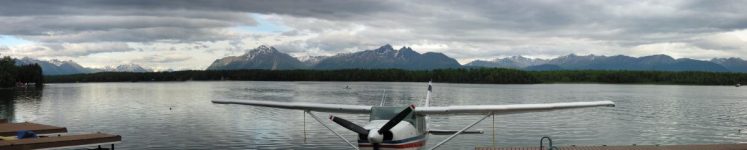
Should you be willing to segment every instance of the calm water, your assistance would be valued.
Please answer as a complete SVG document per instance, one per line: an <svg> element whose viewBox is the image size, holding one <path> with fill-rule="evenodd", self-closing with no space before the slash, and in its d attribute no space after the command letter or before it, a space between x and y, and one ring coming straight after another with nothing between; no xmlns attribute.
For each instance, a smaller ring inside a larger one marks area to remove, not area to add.
<svg viewBox="0 0 747 150"><path fill-rule="evenodd" d="M211 104L211 99L232 98L274 101L297 101L342 104L378 105L385 90L385 105L396 105L416 104L423 99L427 87L424 83L320 82L175 82L171 83L97 83L49 84L42 90L0 90L0 114L17 122L27 121L66 126L71 133L96 132L116 133L123 136L123 143L117 147L128 149L348 149L347 145L315 121L309 115L304 119L303 111L244 106ZM741 134L737 130L747 128L747 89L727 86L624 85L584 84L492 85L474 84L450 84L434 83L433 105L513 104L610 100L618 103L616 108L600 108L495 116L495 143L506 146L536 146L541 136L551 136L556 145L600 145L726 143L747 142L747 133ZM491 145L493 141L492 119L488 118L473 128L487 131L482 135L461 135L442 148L451 149L472 149L478 145ZM476 120L480 116L433 116L430 127L441 129L458 129ZM338 115L364 125L368 117L364 115ZM324 120L349 139L354 140L357 136L343 128ZM430 136L428 145L433 145L447 136ZM315 113L325 119L329 113ZM306 138L304 138L304 121L306 125ZM349 85L352 89L343 89Z"/></svg>

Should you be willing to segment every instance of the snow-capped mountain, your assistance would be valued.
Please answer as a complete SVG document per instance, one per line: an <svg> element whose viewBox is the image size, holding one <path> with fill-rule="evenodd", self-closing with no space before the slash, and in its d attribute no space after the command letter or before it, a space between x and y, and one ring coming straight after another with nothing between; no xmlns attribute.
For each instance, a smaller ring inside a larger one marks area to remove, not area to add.
<svg viewBox="0 0 747 150"><path fill-rule="evenodd" d="M101 69L98 70L105 72L153 72L153 70L148 68L146 68L136 64L124 64L113 67L111 65Z"/></svg>
<svg viewBox="0 0 747 150"><path fill-rule="evenodd" d="M639 57L633 57L621 55L612 56L594 55L588 55L584 56L580 55L571 54L547 60L537 60L525 59L521 57L512 57L501 59L497 59L493 61L474 61L466 65L467 66L493 67L514 68L520 68L528 70L629 70L652 71L697 71L720 72L746 72L747 69L739 70L742 68L747 68L743 60L739 59L714 59L710 61L705 61L686 58L675 59L667 55L655 55ZM522 66L520 65L533 64L529 66Z"/></svg>
<svg viewBox="0 0 747 150"><path fill-rule="evenodd" d="M126 64L115 66L114 67L110 66L103 68L90 68L84 67L71 60L62 61L54 59L52 60L42 60L31 58L25 57L20 59L16 59L16 64L19 65L31 64L35 63L40 65L42 69L43 75L60 75L79 74L84 73L107 72L152 72L152 69L147 68L140 66L136 64Z"/></svg>
<svg viewBox="0 0 747 150"><path fill-rule="evenodd" d="M273 47L269 47L264 45L258 47L249 51L245 54L240 56L231 56L222 58L214 61L206 70L227 70L250 69L268 69L273 70L296 69L306 68L299 60L287 54L280 52Z"/></svg>
<svg viewBox="0 0 747 150"><path fill-rule="evenodd" d="M302 57L297 57L297 59L307 66L310 67L314 66L320 62L320 61L329 57L330 56L300 56Z"/></svg>
<svg viewBox="0 0 747 150"><path fill-rule="evenodd" d="M421 54L408 47L403 47L397 51L388 44L377 49L372 50L368 50L352 53L345 53L332 56L320 56L300 57L300 60L278 51L274 47L262 46L256 48L241 56L232 56L219 59L213 62L208 69L209 70L258 69L351 69L355 68L366 69L374 69L389 68L400 69L421 70L443 68L458 68L462 66L455 60L441 53L436 53L430 52Z"/></svg>
<svg viewBox="0 0 747 150"><path fill-rule="evenodd" d="M731 57L733 58L715 58L710 61L713 62L722 66L723 66L728 69L735 72L747 72L747 61L744 60L740 58Z"/></svg>
<svg viewBox="0 0 747 150"><path fill-rule="evenodd" d="M369 69L374 69L389 68L415 70L424 70L444 68L458 68L462 66L455 60L441 53L428 52L421 54L408 47L403 47L396 51L392 46L387 44L376 49L357 52L340 54L321 60L318 64L314 66L314 69L350 69L354 68Z"/></svg>
<svg viewBox="0 0 747 150"><path fill-rule="evenodd" d="M523 68L531 66L539 65L544 64L548 62L548 60L536 58L529 58L521 56L510 56L512 57L501 58L497 58L490 61L478 60L473 61L467 64L464 65L467 66L479 66L488 67L509 68Z"/></svg>
<svg viewBox="0 0 747 150"><path fill-rule="evenodd" d="M16 64L18 65L35 64L33 63L39 64L42 69L43 75L65 75L70 74L91 73L95 70L88 68L84 67L71 60L63 61L54 59L49 61L37 59L26 57L20 59L16 59Z"/></svg>

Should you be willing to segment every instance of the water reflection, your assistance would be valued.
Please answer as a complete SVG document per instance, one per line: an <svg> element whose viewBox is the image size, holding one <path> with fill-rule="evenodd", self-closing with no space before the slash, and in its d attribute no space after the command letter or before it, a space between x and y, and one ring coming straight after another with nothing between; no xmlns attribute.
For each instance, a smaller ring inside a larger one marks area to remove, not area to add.
<svg viewBox="0 0 747 150"><path fill-rule="evenodd" d="M19 121L29 121L68 127L69 133L98 132L122 134L124 142L119 146L124 149L350 149L342 141L307 115L305 121L303 111L232 105L213 105L209 100L228 98L288 102L303 102L362 105L379 105L383 98L386 106L417 104L422 102L427 87L425 83L369 82L163 82L159 83L109 83L49 84L42 90L0 90L0 116ZM747 138L736 131L747 128L747 92L742 88L711 86L569 84L509 85L467 84L452 84L434 83L432 106L461 105L539 103L608 100L616 102L618 107L610 108L588 109L495 116L496 143L505 146L534 146L541 136L551 136L558 145L602 145L725 143L747 142ZM458 137L444 146L445 149L472 149L477 145L493 144L491 118L474 127L486 131L486 135L466 135ZM476 120L480 116L432 116L431 127L438 129L459 129ZM368 115L336 114L358 124L366 124ZM349 139L356 139L355 134L330 122L325 122ZM447 137L430 135L428 145L430 146ZM329 113L315 113L323 117Z"/></svg>
<svg viewBox="0 0 747 150"><path fill-rule="evenodd" d="M11 122L16 121L16 107L33 107L38 106L42 96L42 87L38 88L27 88L5 89L0 89L0 118L4 118Z"/></svg>
<svg viewBox="0 0 747 150"><path fill-rule="evenodd" d="M14 90L6 89L0 89L0 118L8 119L8 121L12 121L13 120L14 112L14 104L15 92Z"/></svg>

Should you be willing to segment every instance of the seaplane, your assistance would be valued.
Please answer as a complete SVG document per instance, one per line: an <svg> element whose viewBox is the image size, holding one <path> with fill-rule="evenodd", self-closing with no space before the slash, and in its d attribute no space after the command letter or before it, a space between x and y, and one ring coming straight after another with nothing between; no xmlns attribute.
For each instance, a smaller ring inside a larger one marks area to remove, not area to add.
<svg viewBox="0 0 747 150"><path fill-rule="evenodd" d="M376 106L354 105L310 103L298 102L283 102L248 100L232 99L211 100L216 104L232 104L302 110L344 141L354 149L371 149L375 150L384 149L410 150L419 149L425 149L427 135L451 135L428 149L435 149L461 134L481 134L483 131L468 130L490 116L523 113L594 107L614 107L615 103L611 101L570 102L558 103L491 105L433 106L429 106L432 90L432 85L430 81L423 106L417 107L413 105L399 107L393 106ZM312 112L342 113L353 114L369 114L369 120L368 124L361 126L345 119L330 115L329 120L349 130L358 134L357 145L352 143L326 124ZM428 125L428 117L432 115L481 115L482 118L458 130L444 130L430 129Z"/></svg>

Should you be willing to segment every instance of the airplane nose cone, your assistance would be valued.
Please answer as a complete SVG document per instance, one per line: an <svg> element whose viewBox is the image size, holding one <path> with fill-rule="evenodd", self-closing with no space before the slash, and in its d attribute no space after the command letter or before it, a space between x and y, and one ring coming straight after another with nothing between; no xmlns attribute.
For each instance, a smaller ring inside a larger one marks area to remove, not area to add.
<svg viewBox="0 0 747 150"><path fill-rule="evenodd" d="M382 143L383 141L383 135L380 134L376 131L378 130L370 130L368 136L368 140L372 143Z"/></svg>

